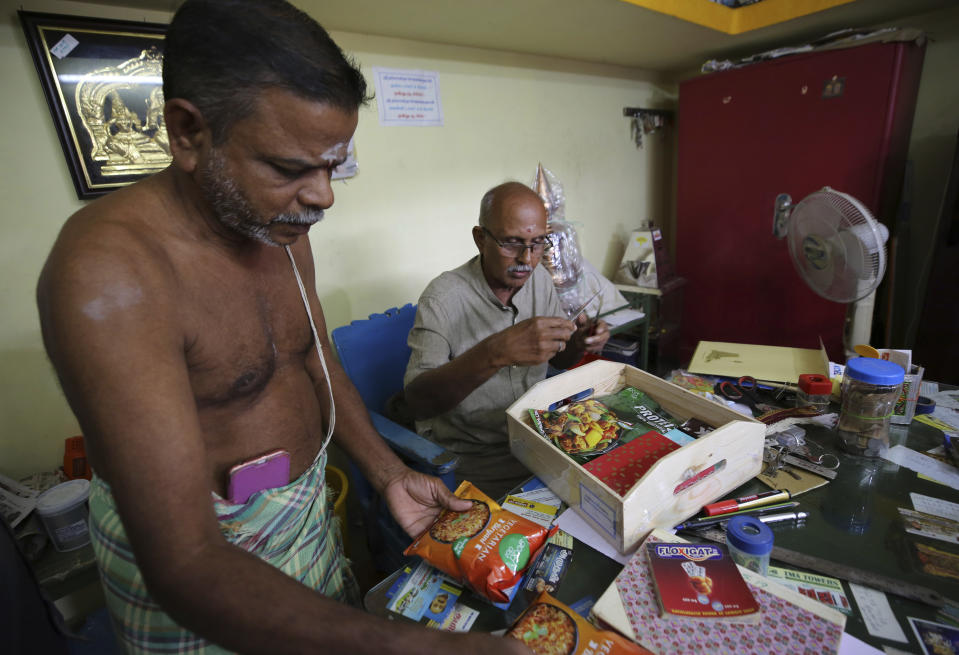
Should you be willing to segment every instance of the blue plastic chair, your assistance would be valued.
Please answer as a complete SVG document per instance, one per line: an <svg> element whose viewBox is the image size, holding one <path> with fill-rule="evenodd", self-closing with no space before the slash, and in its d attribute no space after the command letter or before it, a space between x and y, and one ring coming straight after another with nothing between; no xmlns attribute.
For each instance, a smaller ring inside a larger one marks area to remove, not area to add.
<svg viewBox="0 0 959 655"><path fill-rule="evenodd" d="M334 329L331 335L340 363L358 391L370 414L374 427L397 454L414 470L441 478L448 487L453 488L455 468L459 460L452 453L384 416L389 399L403 388L403 379L410 354L407 338L414 322L416 307L410 303L401 308L391 308L380 314L371 314L367 320L357 320ZM350 462L350 480L360 503L374 564L381 572L392 572L408 561L401 553L411 540L392 518L383 500L379 497L354 463Z"/></svg>

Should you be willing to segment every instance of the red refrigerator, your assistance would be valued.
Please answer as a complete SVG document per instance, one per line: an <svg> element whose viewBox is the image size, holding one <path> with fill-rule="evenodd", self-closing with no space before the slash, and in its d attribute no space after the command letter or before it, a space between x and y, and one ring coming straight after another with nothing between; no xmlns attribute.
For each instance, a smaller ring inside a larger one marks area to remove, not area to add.
<svg viewBox="0 0 959 655"><path fill-rule="evenodd" d="M679 111L676 269L687 280L680 337L681 361L688 361L699 340L817 348L821 337L832 360L842 362L846 305L818 297L794 269L785 240L775 239L772 229L775 197L782 192L790 194L794 204L826 185L857 198L893 231L925 45L912 42L873 43L851 48L800 54L691 79L680 85ZM881 286L875 312L881 313Z"/></svg>

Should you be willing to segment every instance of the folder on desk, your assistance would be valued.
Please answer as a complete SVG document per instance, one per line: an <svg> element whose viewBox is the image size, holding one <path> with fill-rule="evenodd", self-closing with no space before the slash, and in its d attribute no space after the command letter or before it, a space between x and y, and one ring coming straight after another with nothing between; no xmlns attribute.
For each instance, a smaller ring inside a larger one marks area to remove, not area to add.
<svg viewBox="0 0 959 655"><path fill-rule="evenodd" d="M751 376L757 380L793 384L797 384L800 374L815 373L830 376L829 359L824 347L818 349L808 349L723 342L700 341L687 370L692 373L737 378L743 376Z"/></svg>

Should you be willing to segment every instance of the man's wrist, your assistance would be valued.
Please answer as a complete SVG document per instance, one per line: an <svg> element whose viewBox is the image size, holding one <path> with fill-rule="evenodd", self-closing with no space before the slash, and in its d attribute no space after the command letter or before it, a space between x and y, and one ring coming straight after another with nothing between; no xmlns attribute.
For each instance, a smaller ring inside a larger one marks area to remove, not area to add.
<svg viewBox="0 0 959 655"><path fill-rule="evenodd" d="M481 348L482 360L487 368L495 373L505 367L509 366L514 363L507 358L503 357L502 350L496 346L495 339L496 335L494 334L477 344Z"/></svg>
<svg viewBox="0 0 959 655"><path fill-rule="evenodd" d="M387 466L377 467L368 478L379 494L383 495L389 486L404 476L410 469L398 459L396 464Z"/></svg>

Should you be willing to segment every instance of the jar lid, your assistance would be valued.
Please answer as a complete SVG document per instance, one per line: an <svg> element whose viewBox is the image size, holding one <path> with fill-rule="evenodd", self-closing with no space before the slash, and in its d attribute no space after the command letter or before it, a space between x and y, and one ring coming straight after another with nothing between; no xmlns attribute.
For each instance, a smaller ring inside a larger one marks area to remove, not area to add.
<svg viewBox="0 0 959 655"><path fill-rule="evenodd" d="M832 393L832 382L827 376L819 374L800 374L798 381L798 387L808 395L827 395Z"/></svg>
<svg viewBox="0 0 959 655"><path fill-rule="evenodd" d="M37 501L36 509L41 514L55 514L86 501L90 492L90 482L85 479L76 479L56 485L40 494Z"/></svg>
<svg viewBox="0 0 959 655"><path fill-rule="evenodd" d="M896 385L903 382L905 371L901 365L889 361L880 359L860 357L856 357L849 360L846 365L846 372L853 378L865 382L880 385Z"/></svg>
<svg viewBox="0 0 959 655"><path fill-rule="evenodd" d="M774 536L772 530L764 523L753 516L735 516L727 523L726 532L727 543L742 551L752 555L764 555L769 554L773 547Z"/></svg>

